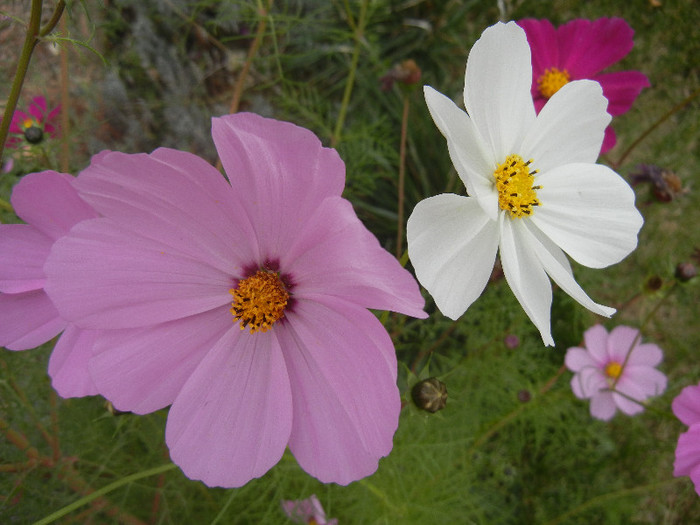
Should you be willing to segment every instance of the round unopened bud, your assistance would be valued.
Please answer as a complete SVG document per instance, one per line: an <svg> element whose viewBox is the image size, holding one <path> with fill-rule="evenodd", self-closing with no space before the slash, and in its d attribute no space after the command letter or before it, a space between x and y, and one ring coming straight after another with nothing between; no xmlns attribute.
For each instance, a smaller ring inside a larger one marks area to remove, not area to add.
<svg viewBox="0 0 700 525"><path fill-rule="evenodd" d="M32 144L37 144L41 142L43 138L43 132L41 128L35 126L31 126L26 128L24 132L25 139Z"/></svg>
<svg viewBox="0 0 700 525"><path fill-rule="evenodd" d="M436 378L432 377L415 384L411 391L412 398L415 404L420 408L429 412L434 413L444 408L448 397L446 385Z"/></svg>
<svg viewBox="0 0 700 525"><path fill-rule="evenodd" d="M686 282L696 277L697 273L697 269L692 263L688 262L685 262L677 264L675 272L675 277L682 282Z"/></svg>
<svg viewBox="0 0 700 525"><path fill-rule="evenodd" d="M530 391L526 389L522 389L517 393L517 397L520 402L525 403L530 401L531 399L531 395Z"/></svg>
<svg viewBox="0 0 700 525"><path fill-rule="evenodd" d="M651 293L656 292L661 289L664 283L662 278L657 275L653 275L648 277L644 283L644 288L646 292Z"/></svg>

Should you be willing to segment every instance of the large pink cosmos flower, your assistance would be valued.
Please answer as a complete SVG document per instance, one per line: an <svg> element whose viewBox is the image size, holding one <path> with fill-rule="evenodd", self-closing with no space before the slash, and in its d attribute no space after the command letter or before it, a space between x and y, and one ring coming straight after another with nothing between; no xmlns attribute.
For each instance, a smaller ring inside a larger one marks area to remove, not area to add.
<svg viewBox="0 0 700 525"><path fill-rule="evenodd" d="M679 436L675 453L674 472L674 477L689 476L694 484L696 492L700 496L700 383L699 385L685 387L672 403L672 409L675 415L685 424L689 426L688 430Z"/></svg>
<svg viewBox="0 0 700 525"><path fill-rule="evenodd" d="M172 459L190 477L212 486L236 487L262 475L280 459L287 444L303 469L322 481L346 484L376 471L379 458L390 452L401 406L396 381L397 364L392 342L380 322L367 308L388 309L423 318L423 300L416 282L358 220L350 203L340 196L344 186L344 165L335 150L324 148L313 133L292 124L243 113L213 119L213 137L229 181L210 165L193 154L167 149L136 155L108 152L97 154L75 183L83 197L105 217L80 224L55 245L45 267L49 278L47 290L62 314L84 328L108 329L98 341L89 367L99 391L119 409L143 414L171 405L165 435Z"/></svg>
<svg viewBox="0 0 700 525"><path fill-rule="evenodd" d="M71 175L50 171L26 175L13 189L11 200L17 214L26 224L0 224L0 341L0 345L12 350L26 350L45 343L64 331L51 354L48 367L54 389L63 397L78 397L97 393L87 368L93 334L81 330L62 319L44 290L45 280L43 266L55 241L65 235L74 224L97 217L96 212L80 198L73 186L74 179Z"/></svg>
<svg viewBox="0 0 700 525"><path fill-rule="evenodd" d="M650 397L661 394L665 390L667 383L666 376L654 368L662 361L663 352L657 345L649 343L642 344L637 329L625 326L617 326L609 334L602 325L595 325L584 333L585 348L569 348L565 357L565 366L575 373L571 381L572 390L578 399L591 399L590 410L592 417L603 420L610 420L618 408L627 415L634 415L644 410L641 403Z"/></svg>
<svg viewBox="0 0 700 525"><path fill-rule="evenodd" d="M31 144L36 144L42 141L45 135L55 138L58 133L58 118L60 111L60 105L48 112L46 101L43 96L38 96L33 98L29 105L27 112L20 110L15 111L12 118L9 130L8 147L16 147L21 142L25 141Z"/></svg>
<svg viewBox="0 0 700 525"><path fill-rule="evenodd" d="M599 82L608 101L607 112L614 117L627 112L643 88L650 85L648 78L639 71L626 71L607 73L599 72L624 58L632 49L634 32L623 18L601 18L593 21L582 19L573 20L555 29L549 20L524 19L517 22L525 31L532 53L533 81L531 90L537 112L541 110L549 98L564 85L572 80L589 79ZM608 125L600 153L604 153L616 145L615 131Z"/></svg>

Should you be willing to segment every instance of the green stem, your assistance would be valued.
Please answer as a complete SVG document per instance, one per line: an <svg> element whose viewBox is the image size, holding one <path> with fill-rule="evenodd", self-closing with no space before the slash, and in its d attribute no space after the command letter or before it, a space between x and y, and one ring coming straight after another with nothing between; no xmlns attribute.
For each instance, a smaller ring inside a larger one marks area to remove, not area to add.
<svg viewBox="0 0 700 525"><path fill-rule="evenodd" d="M12 205L7 201L1 198L0 199L0 209L14 213L14 209Z"/></svg>
<svg viewBox="0 0 700 525"><path fill-rule="evenodd" d="M616 171L619 167L635 148L649 135L666 120L689 104L693 99L700 95L700 89L699 89L692 93L685 99L675 106L660 118L646 130L626 149L618 160L612 164L613 167Z"/></svg>
<svg viewBox="0 0 700 525"><path fill-rule="evenodd" d="M398 184L398 201L397 205L398 209L396 252L397 259L400 258L402 251L404 231L404 225L405 173L406 143L409 109L409 95L404 93L400 142Z"/></svg>
<svg viewBox="0 0 700 525"><path fill-rule="evenodd" d="M364 31L366 24L366 16L368 5L367 0L364 0L361 5L360 14L353 34L355 42L350 68L335 129L331 138L331 146L336 147L340 139L352 92L359 60L360 51L362 44L362 40L364 37ZM350 22L352 26L355 23ZM351 17L348 21L352 21Z"/></svg>
<svg viewBox="0 0 700 525"><path fill-rule="evenodd" d="M602 504L608 501L639 493L643 493L672 484L683 480L681 478L677 478L660 482L650 484L629 489L624 489L595 497L584 503L547 522L546 525L555 525L561 523L569 523L569 518L575 515Z"/></svg>
<svg viewBox="0 0 700 525"><path fill-rule="evenodd" d="M163 465L146 470L126 476L104 487L93 492L34 523L34 525L46 525L89 503L94 500L125 485L134 481L148 477L170 470L178 467L172 463Z"/></svg>

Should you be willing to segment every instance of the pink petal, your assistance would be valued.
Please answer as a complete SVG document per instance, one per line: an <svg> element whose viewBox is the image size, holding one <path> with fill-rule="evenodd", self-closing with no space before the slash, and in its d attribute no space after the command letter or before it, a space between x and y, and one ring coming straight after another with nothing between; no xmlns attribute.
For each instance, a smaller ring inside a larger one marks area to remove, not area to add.
<svg viewBox="0 0 700 525"><path fill-rule="evenodd" d="M11 123L9 130L10 133L21 134L23 135L24 131L22 124L26 120L31 116L20 110L16 110L13 115Z"/></svg>
<svg viewBox="0 0 700 525"><path fill-rule="evenodd" d="M634 328L622 325L617 325L610 333L607 340L608 354L610 359L622 364L630 353L634 354L637 349L632 350L634 345L636 346L641 340L640 331Z"/></svg>
<svg viewBox="0 0 700 525"><path fill-rule="evenodd" d="M605 421L612 419L616 411L616 405L613 399L613 394L608 391L602 391L591 398L590 411L592 417Z"/></svg>
<svg viewBox="0 0 700 525"><path fill-rule="evenodd" d="M396 380L396 359L391 340L381 324L369 311L331 297L319 297L317 301L298 301L280 328L279 336L290 377L294 415L289 446L302 468L323 482L333 482L344 485L373 473L377 468L379 458L388 454L393 446L392 439L397 427L400 403Z"/></svg>
<svg viewBox="0 0 700 525"><path fill-rule="evenodd" d="M228 291L233 283L229 275L199 260L191 258L156 240L145 239L105 218L86 221L76 226L68 236L56 242L45 266L47 277L46 290L65 319L78 323L82 328L128 328L151 325L192 315L229 304L232 299Z"/></svg>
<svg viewBox="0 0 700 525"><path fill-rule="evenodd" d="M603 90L603 94L607 98L609 102L607 110L611 115L616 116L624 113L629 110L643 88L651 86L649 80L643 73L636 71L620 71L622 72L607 73L593 76L591 79L600 83Z"/></svg>
<svg viewBox="0 0 700 525"><path fill-rule="evenodd" d="M675 453L674 471L673 474L676 477L690 475L691 471L696 470L700 463L700 425L695 424L690 427L689 430L679 436L678 442ZM698 483L694 481L697 490Z"/></svg>
<svg viewBox="0 0 700 525"><path fill-rule="evenodd" d="M190 479L200 480L209 486L238 487L263 474L279 461L288 441L292 424L291 395L288 376L280 346L273 331L251 334L233 327L207 354L183 387L170 410L166 428L166 439L172 459Z"/></svg>
<svg viewBox="0 0 700 525"><path fill-rule="evenodd" d="M84 220L97 217L97 213L85 202L81 199L73 185L74 177L53 171L46 171L38 173L33 173L23 177L13 190L11 201L19 217L52 239L57 239L67 233L72 226Z"/></svg>
<svg viewBox="0 0 700 525"><path fill-rule="evenodd" d="M661 363L663 359L663 351L656 344L650 343L644 343L642 344L638 344L630 354L628 360L628 365L654 367Z"/></svg>
<svg viewBox="0 0 700 525"><path fill-rule="evenodd" d="M561 26L557 30L562 67L569 71L573 79L591 78L597 72L619 61L630 52L633 46L633 38L634 32L623 18L601 18L593 21L582 19L577 19Z"/></svg>
<svg viewBox="0 0 700 525"><path fill-rule="evenodd" d="M672 403L672 409L674 414L685 424L689 426L700 422L700 385L695 386L688 386L683 389L679 395L675 397Z"/></svg>
<svg viewBox="0 0 700 525"><path fill-rule="evenodd" d="M43 266L54 241L32 226L24 224L2 224L0 228L0 291L6 293L19 293L43 288L45 281Z"/></svg>
<svg viewBox="0 0 700 525"><path fill-rule="evenodd" d="M36 347L51 340L65 328L66 322L61 319L52 302L41 289L29 292L16 294L0 294L0 318L2 322L0 326L0 345L12 350L24 350Z"/></svg>
<svg viewBox="0 0 700 525"><path fill-rule="evenodd" d="M600 153L601 155L605 153L614 147L616 143L616 136L615 131L609 125L605 130L604 137Z"/></svg>
<svg viewBox="0 0 700 525"><path fill-rule="evenodd" d="M638 398L641 400L660 395L664 392L667 386L667 378L663 373L651 367L644 365L639 366L629 364L629 361L619 383L618 381L618 386L623 380L628 380L634 383L643 397Z"/></svg>
<svg viewBox="0 0 700 525"><path fill-rule="evenodd" d="M205 261L224 272L235 275L242 274L242 265L260 260L261 256L256 249L255 239L250 222L237 201L238 189L233 189L216 169L197 156L179 151L161 148L149 155L139 154L132 155L106 151L94 156L89 167L80 174L75 184L84 199L90 203L104 216L111 218L142 236L172 248L193 259Z"/></svg>
<svg viewBox="0 0 700 525"><path fill-rule="evenodd" d="M112 402L116 409L143 414L171 405L187 380L204 357L233 325L233 319L227 308L220 308L205 313L157 325L134 329L101 331L95 350L95 354L90 363L90 371L100 394Z"/></svg>
<svg viewBox="0 0 700 525"><path fill-rule="evenodd" d="M294 242L281 258L280 267L291 275L295 284L294 292L298 297L318 293L342 297L364 307L396 311L421 318L428 317L422 309L424 302L416 281L409 272L404 269L395 258L382 248L377 240L358 219L350 203L339 197L329 197L320 204L317 210L297 233Z"/></svg>
<svg viewBox="0 0 700 525"><path fill-rule="evenodd" d="M93 348L97 335L96 331L82 330L69 323L56 344L49 360L48 371L49 375L52 379L52 386L62 398L80 397L99 394L88 369L88 363L92 355Z"/></svg>
<svg viewBox="0 0 700 525"><path fill-rule="evenodd" d="M608 334L606 330L603 326L598 324L590 328L584 332L584 337L585 347L599 367L602 368L609 362L608 347L607 341L608 339Z"/></svg>
<svg viewBox="0 0 700 525"><path fill-rule="evenodd" d="M576 347L568 348L565 358L566 367L573 372L577 372L586 367L596 367L597 363L592 358L586 349Z"/></svg>
<svg viewBox="0 0 700 525"><path fill-rule="evenodd" d="M28 111L31 115L35 117L38 122L43 122L47 107L45 98L42 96L34 97L30 103Z"/></svg>
<svg viewBox="0 0 700 525"><path fill-rule="evenodd" d="M599 391L606 389L608 385L604 375L598 368L592 367L587 367L582 369L571 378L571 387L574 394L577 398L582 399L593 398Z"/></svg>
<svg viewBox="0 0 700 525"><path fill-rule="evenodd" d="M239 205L247 214L255 231L264 258L274 257L286 251L323 199L332 196L340 196L345 183L345 166L335 150L322 147L318 138L308 130L289 123L261 117L251 113L240 113L212 119L212 135L227 175L236 193Z"/></svg>

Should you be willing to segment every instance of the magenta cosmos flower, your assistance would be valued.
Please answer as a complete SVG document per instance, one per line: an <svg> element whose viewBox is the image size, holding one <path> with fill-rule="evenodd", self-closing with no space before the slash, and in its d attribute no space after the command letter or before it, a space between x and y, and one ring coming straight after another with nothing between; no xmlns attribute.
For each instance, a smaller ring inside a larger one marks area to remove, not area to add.
<svg viewBox="0 0 700 525"><path fill-rule="evenodd" d="M638 330L627 326L617 326L609 334L602 325L595 325L584 333L585 348L569 348L565 358L566 367L575 373L571 381L572 390L578 399L591 399L590 412L595 419L610 420L618 408L627 415L633 415L643 411L642 403L650 397L659 395L665 390L667 382L665 375L654 368L662 361L663 352L657 345L649 343L642 344Z"/></svg>
<svg viewBox="0 0 700 525"><path fill-rule="evenodd" d="M599 82L608 101L607 110L613 117L627 112L643 88L650 85L648 78L639 71L625 71L606 73L599 72L624 58L632 49L634 32L623 18L601 18L593 21L582 19L573 20L555 29L549 20L524 19L517 22L525 31L532 53L533 79L531 90L537 112L541 110L549 98L564 85L573 80L588 79ZM608 125L600 153L604 153L616 145L615 131Z"/></svg>
<svg viewBox="0 0 700 525"><path fill-rule="evenodd" d="M294 523L320 525L338 525L338 519L327 519L324 509L314 493L309 498L302 500L287 500L282 502L282 507L285 513Z"/></svg>
<svg viewBox="0 0 700 525"><path fill-rule="evenodd" d="M8 147L15 147L23 140L31 144L37 144L43 141L45 134L53 138L57 136L58 122L58 118L60 111L60 105L48 112L46 101L43 96L37 96L32 99L27 112L16 110L13 115L9 130Z"/></svg>
<svg viewBox="0 0 700 525"><path fill-rule="evenodd" d="M689 426L688 430L679 436L675 453L674 472L674 477L689 476L694 484L696 492L700 496L700 383L699 385L685 387L672 403L672 409L675 415L685 424Z"/></svg>
<svg viewBox="0 0 700 525"><path fill-rule="evenodd" d="M271 469L288 445L303 469L322 481L346 484L376 471L379 458L390 453L401 404L396 384L397 364L392 342L379 320L366 308L387 309L423 318L423 300L416 282L359 221L350 203L340 196L344 186L344 165L335 150L323 148L312 132L288 123L244 113L213 119L213 138L229 180L196 155L168 149L135 155L107 152L97 155L75 183L82 195L104 218L83 222L55 246L46 266L49 293L61 313L84 328L111 330L98 339L89 368L99 391L119 409L144 414L171 405L165 435L172 459L189 477L213 486L238 487Z"/></svg>
<svg viewBox="0 0 700 525"><path fill-rule="evenodd" d="M0 224L0 341L0 345L12 350L24 350L36 347L49 341L64 331L52 352L48 367L53 386L62 397L78 397L97 393L87 370L93 333L82 331L62 318L43 289L46 279L43 266L55 241L67 234L72 226L84 220L97 217L96 212L80 198L73 186L74 179L71 175L50 171L27 175L14 187L11 200L17 214L26 224Z"/></svg>

